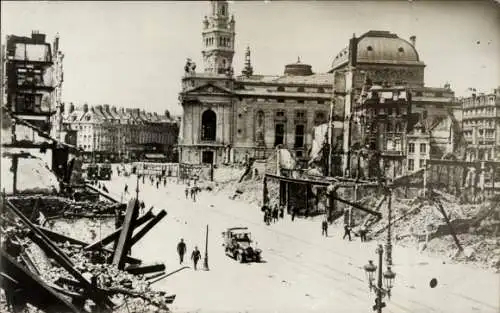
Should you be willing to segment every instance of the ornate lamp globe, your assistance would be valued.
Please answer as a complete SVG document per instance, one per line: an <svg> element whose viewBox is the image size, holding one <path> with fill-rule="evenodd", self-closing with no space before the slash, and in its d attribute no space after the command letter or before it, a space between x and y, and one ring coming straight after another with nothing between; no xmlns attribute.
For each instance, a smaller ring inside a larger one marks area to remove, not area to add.
<svg viewBox="0 0 500 313"><path fill-rule="evenodd" d="M396 275L391 269L391 267L388 267L387 271L383 273L384 280L385 286L388 290L392 289L394 280Z"/></svg>
<svg viewBox="0 0 500 313"><path fill-rule="evenodd" d="M369 263L364 266L365 273L369 283L371 283L374 279L374 274L377 268L377 266L373 264L373 261L371 260L369 260Z"/></svg>

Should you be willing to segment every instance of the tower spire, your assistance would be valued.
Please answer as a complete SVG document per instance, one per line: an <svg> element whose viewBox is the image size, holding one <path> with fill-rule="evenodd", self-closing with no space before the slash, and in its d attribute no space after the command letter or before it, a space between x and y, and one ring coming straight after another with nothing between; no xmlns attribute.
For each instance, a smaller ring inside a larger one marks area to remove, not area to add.
<svg viewBox="0 0 500 313"><path fill-rule="evenodd" d="M234 17L229 14L229 5L227 1L216 1L212 0L210 3L210 12L208 16L203 19L203 30L202 34L203 40L203 48L202 53L203 57L204 71L209 73L222 74L229 73L232 69L232 64L234 53L235 25Z"/></svg>
<svg viewBox="0 0 500 313"><path fill-rule="evenodd" d="M253 75L253 68L251 64L251 54L250 49L247 45L247 47L245 51L245 65L243 71L242 69L242 74L247 77Z"/></svg>

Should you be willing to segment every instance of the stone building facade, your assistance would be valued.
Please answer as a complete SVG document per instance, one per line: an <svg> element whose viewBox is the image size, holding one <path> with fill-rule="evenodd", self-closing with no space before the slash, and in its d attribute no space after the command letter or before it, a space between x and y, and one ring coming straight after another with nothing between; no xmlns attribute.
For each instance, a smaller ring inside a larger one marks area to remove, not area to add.
<svg viewBox="0 0 500 313"><path fill-rule="evenodd" d="M483 93L479 94L474 93L469 97L461 99L463 111L463 131L467 145L466 158L468 161L485 160L491 160L500 161L500 87L492 93L488 94Z"/></svg>
<svg viewBox="0 0 500 313"><path fill-rule="evenodd" d="M84 155L87 159L91 158L98 161L108 161L112 162L138 159L145 151L152 150L172 156L176 147L178 135L179 123L166 111L164 115L147 112L139 109L117 108L113 106L105 105L90 106L86 104L78 107L71 103L64 108L64 129L76 134L73 144L84 151Z"/></svg>
<svg viewBox="0 0 500 313"><path fill-rule="evenodd" d="M448 83L443 87L426 87L424 81L425 64L421 61L416 48L416 38L413 36L407 41L388 31L369 31L359 37L353 36L346 47L337 54L332 63L331 73L338 73L339 82L335 81L336 103L344 108L342 163L342 171L346 176L358 171L360 163L370 164L366 157L363 163L356 160L368 150L379 153L381 171L389 177L394 178L419 168L425 158L441 158L449 154L460 154L461 131L460 127L461 109ZM423 149L416 158L415 147ZM371 136L366 136L365 132L371 132ZM358 127L363 129L360 134Z"/></svg>
<svg viewBox="0 0 500 313"><path fill-rule="evenodd" d="M52 133L52 127L53 117L60 105L63 77L63 69L62 64L64 55L59 48L59 39L57 35L52 44L46 41L46 35L33 30L31 37L12 35L6 37L6 44L2 53L2 65L5 89L3 102L11 114L49 134ZM12 142L25 142L33 144L47 142L46 138L40 137L38 133L31 128L21 123L14 123L12 127Z"/></svg>
<svg viewBox="0 0 500 313"><path fill-rule="evenodd" d="M228 2L224 1L210 1L210 15L203 20L203 72L197 72L192 61L188 60L182 80L182 90L179 97L183 110L183 123L179 145L181 161L185 163L228 163L244 161L250 157L261 158L269 156L278 144L293 151L298 158L307 157L312 141L312 127L328 121L334 74L314 74L310 66L299 61L286 65L283 75L268 76L254 74L249 47L245 52L245 66L240 75L234 75L232 60L234 55L235 23L234 17L229 14Z"/></svg>
<svg viewBox="0 0 500 313"><path fill-rule="evenodd" d="M270 76L254 74L249 48L245 52L245 65L240 75L234 75L233 67L235 21L228 11L228 4L224 1L211 1L210 16L204 18L202 35L204 47L202 54L204 58L203 70L196 73L196 65L188 58L179 99L183 109L183 124L180 142L181 161L187 163L229 163L243 161L249 157L266 158L279 145L291 150L296 157L308 158L314 126L333 120L333 127L343 135L334 139L336 159L342 159L341 164L332 164L332 172L351 176L365 166L363 175L367 175L369 164L373 164L373 158L367 156L369 150L378 152L381 158L377 163L388 176L395 177L419 168L425 158L441 158L449 154L460 155L461 109L449 84L439 87L427 87L424 82L425 66L417 51L415 37L405 40L388 31L369 31L359 37L353 36L336 56L328 73L314 74L310 66L299 61L286 65L282 75ZM365 134L370 128L374 124L376 141ZM422 152L409 152L409 146L416 146L416 151L422 147Z"/></svg>

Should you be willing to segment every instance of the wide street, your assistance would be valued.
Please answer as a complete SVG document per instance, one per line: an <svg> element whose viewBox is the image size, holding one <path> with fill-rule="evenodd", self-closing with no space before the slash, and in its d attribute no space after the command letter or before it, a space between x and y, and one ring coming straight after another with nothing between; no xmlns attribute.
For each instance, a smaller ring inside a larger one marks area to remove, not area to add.
<svg viewBox="0 0 500 313"><path fill-rule="evenodd" d="M188 249L186 264L191 267L158 282L155 286L178 296L171 308L175 312L371 312L375 297L369 290L363 267L369 259L376 260L376 242L361 243L357 237L350 242L341 240L342 230L330 227L328 238L322 237L320 219L312 220L297 219L292 223L289 216L267 227L263 222L259 208L203 190L195 202L184 197L185 186L172 182L158 189L146 180L146 184L139 183L140 194L139 198L145 202L147 208L165 209L168 215L133 248L132 254L148 262L160 261L166 263L167 273L181 267L176 251L176 246L180 238L184 238ZM495 292L499 289L500 275L462 265L450 264L442 260L421 255L414 249L395 247L393 254L394 270L396 277L391 299L385 299L387 306L383 312L499 312L499 298ZM225 255L222 245L222 233L226 227L247 226L263 252L263 262L241 264ZM193 270L189 257L195 245L205 254L205 225L209 225L208 247L209 271ZM111 194L119 198L126 182L135 196L136 177L132 176L127 178L114 176L112 182L105 182ZM429 281L433 278L438 279L438 285L434 288L429 287Z"/></svg>

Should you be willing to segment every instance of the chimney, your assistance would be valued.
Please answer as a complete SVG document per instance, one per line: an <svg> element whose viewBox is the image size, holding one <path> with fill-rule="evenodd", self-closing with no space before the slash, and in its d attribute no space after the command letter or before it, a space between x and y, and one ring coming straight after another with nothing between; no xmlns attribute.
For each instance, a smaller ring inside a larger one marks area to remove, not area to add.
<svg viewBox="0 0 500 313"><path fill-rule="evenodd" d="M59 33L56 33L55 39L54 40L53 47L54 53L57 53L59 49Z"/></svg>
<svg viewBox="0 0 500 313"><path fill-rule="evenodd" d="M170 112L167 110L166 109L164 115L165 113L165 117L170 118Z"/></svg>
<svg viewBox="0 0 500 313"><path fill-rule="evenodd" d="M350 39L349 44L348 52L349 54L348 56L349 60L349 64L352 66L356 66L357 64L357 52L358 40L353 32L353 37Z"/></svg>
<svg viewBox="0 0 500 313"><path fill-rule="evenodd" d="M103 108L104 106L104 111L108 113L110 112L110 108L109 104L104 104Z"/></svg>
<svg viewBox="0 0 500 313"><path fill-rule="evenodd" d="M88 104L86 102L83 106L83 112L86 112L84 113L88 112L89 108Z"/></svg>
<svg viewBox="0 0 500 313"><path fill-rule="evenodd" d="M413 47L417 46L416 45L416 37L417 36L414 35L410 36L410 41Z"/></svg>

